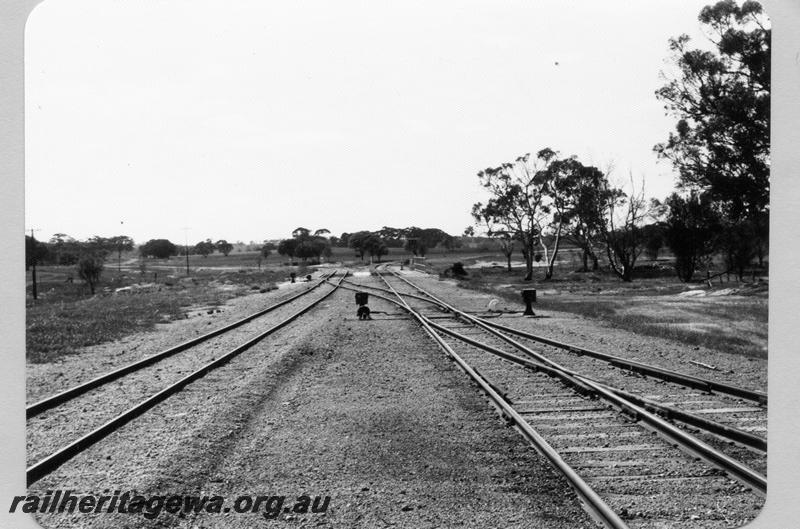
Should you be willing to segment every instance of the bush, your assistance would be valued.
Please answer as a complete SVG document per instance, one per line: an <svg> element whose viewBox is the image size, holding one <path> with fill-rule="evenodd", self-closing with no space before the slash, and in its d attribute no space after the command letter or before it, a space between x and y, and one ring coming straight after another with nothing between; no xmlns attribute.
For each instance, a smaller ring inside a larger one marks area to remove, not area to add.
<svg viewBox="0 0 800 529"><path fill-rule="evenodd" d="M457 262L453 264L452 268L452 272L455 277L464 277L468 275L462 263L461 262Z"/></svg>
<svg viewBox="0 0 800 529"><path fill-rule="evenodd" d="M89 285L92 296L95 294L95 288L100 278L103 268L103 261L100 257L92 255L88 255L80 258L77 265L77 272L80 278L84 280Z"/></svg>

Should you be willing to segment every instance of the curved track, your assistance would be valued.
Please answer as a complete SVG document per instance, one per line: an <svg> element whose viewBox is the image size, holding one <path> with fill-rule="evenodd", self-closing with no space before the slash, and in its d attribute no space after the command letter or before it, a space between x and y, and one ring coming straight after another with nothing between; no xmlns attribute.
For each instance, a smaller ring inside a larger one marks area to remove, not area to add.
<svg viewBox="0 0 800 529"><path fill-rule="evenodd" d="M766 414L765 406L743 405L744 398L722 393L700 392L670 380L621 371L608 360L558 349L562 356L554 361L551 347L545 347L546 355L519 341L493 327L489 321L459 310L410 282L395 275L387 277L385 290L397 292L400 302L435 340L483 389L503 415L566 475L589 511L607 527L668 525L684 521L685 505L696 505L697 513L690 520L702 520L703 527L729 527L731 519L748 521L762 504L767 482L760 470L765 469L766 440L743 430L741 417L751 413ZM581 362L588 358L594 362L588 367L575 364L561 365L571 358ZM683 426L694 421L692 428L702 428L706 431L691 433ZM684 425L672 425L666 418L683 421ZM584 491L584 486L594 491L596 498ZM442 318L442 310L455 317ZM542 438L536 441L529 430ZM706 407L696 410L704 399ZM560 460L547 454L554 451ZM703 415L716 419L709 422Z"/></svg>

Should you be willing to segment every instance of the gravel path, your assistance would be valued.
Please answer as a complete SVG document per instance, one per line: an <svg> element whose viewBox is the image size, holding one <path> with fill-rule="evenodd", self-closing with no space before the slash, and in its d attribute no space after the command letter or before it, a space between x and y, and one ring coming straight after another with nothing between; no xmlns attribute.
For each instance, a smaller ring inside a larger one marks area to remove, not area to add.
<svg viewBox="0 0 800 529"><path fill-rule="evenodd" d="M595 527L562 479L511 429L504 428L480 394L419 329L394 307L373 300L374 321L356 321L351 291L342 291L269 339L175 395L33 485L32 490L71 489L78 493L134 489L143 494L219 494L231 500L242 494L331 496L326 514L283 513L275 524L287 526L375 527L517 527L584 528ZM163 512L153 521L137 515L50 514L39 519L44 527L259 527L268 522L259 513L179 516ZM92 351L75 359L76 365L100 353Z"/></svg>

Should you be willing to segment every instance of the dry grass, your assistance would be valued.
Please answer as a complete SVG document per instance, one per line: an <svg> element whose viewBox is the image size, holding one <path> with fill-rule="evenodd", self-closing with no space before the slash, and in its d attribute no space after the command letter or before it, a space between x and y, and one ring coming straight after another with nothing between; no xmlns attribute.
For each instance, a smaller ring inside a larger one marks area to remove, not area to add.
<svg viewBox="0 0 800 529"><path fill-rule="evenodd" d="M26 353L28 361L33 363L50 362L62 355L74 353L81 347L112 341L127 335L151 329L157 324L184 318L190 307L203 306L214 307L233 297L243 295L256 289L268 289L289 273L283 270L243 271L210 271L196 274L189 279L162 274L158 282L127 293L113 293L115 289L127 286L140 286L139 280L153 276L130 272L106 271L95 296L90 296L87 287L79 282L67 283L63 280L64 271L44 269L39 287L42 294L37 301L28 297L26 311Z"/></svg>
<svg viewBox="0 0 800 529"><path fill-rule="evenodd" d="M767 358L767 316L766 303L744 303L732 310L726 311L712 305L717 301L708 302L707 312L692 310L665 311L666 306L681 303L665 296L653 296L649 299L643 298L587 300L578 298L566 299L543 297L538 305L544 309L577 313L606 321L617 327L645 335L676 340L686 344L747 356Z"/></svg>

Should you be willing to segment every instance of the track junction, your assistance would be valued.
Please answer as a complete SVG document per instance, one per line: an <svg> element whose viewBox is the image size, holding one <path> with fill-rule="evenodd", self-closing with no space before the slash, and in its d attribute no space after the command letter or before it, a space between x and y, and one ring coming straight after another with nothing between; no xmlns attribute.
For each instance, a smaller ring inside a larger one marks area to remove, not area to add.
<svg viewBox="0 0 800 529"><path fill-rule="evenodd" d="M463 310L429 285L417 284L417 274L405 274L385 264L351 279L345 270L327 274L302 291L225 326L94 378L31 404L27 409L29 440L28 482L31 486L103 439L294 321L314 317L314 306L344 290L370 293L374 316L407 313L486 397L503 419L497 426L511 425L560 473L574 491L581 504L596 522L608 528L677 526L685 522L685 504L699 504L708 515L690 519L700 527L730 527L731 520L753 519L766 495L767 396L764 392L636 361L531 332L521 317ZM106 417L75 426L82 416L74 410L102 406L105 402L127 402L127 406L108 406ZM54 423L68 421L82 434L63 445L64 439L48 435ZM194 354L194 347L216 340L219 345Z"/></svg>

